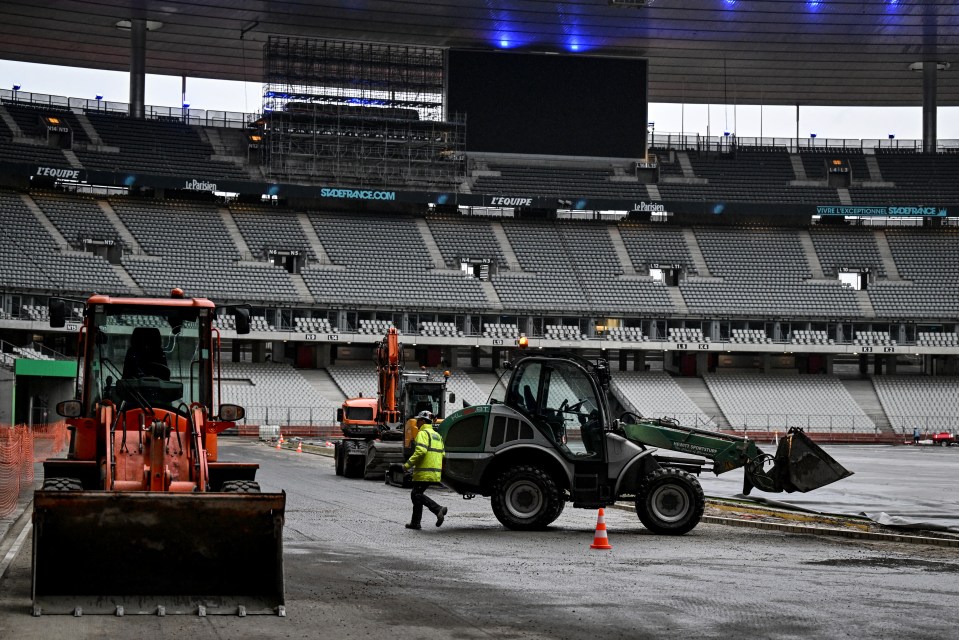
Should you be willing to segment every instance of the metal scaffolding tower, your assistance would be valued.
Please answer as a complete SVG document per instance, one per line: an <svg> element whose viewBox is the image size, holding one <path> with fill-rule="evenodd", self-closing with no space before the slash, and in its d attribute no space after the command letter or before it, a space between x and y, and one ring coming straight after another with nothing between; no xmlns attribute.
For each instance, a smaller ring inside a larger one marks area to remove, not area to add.
<svg viewBox="0 0 959 640"><path fill-rule="evenodd" d="M465 176L465 116L444 117L445 53L442 49L413 46L270 36L264 49L265 86L262 118L259 122L262 137L261 160L269 176L293 180L323 181L335 185L451 189Z"/></svg>

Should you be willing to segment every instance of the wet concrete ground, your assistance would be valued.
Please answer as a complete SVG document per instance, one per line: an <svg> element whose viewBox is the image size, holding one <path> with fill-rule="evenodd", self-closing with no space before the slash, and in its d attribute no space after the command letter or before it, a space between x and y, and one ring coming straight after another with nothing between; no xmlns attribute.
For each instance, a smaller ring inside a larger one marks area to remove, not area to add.
<svg viewBox="0 0 959 640"><path fill-rule="evenodd" d="M225 442L220 450L225 458L260 462L263 490L288 492L285 544L288 617L82 617L29 617L29 543L0 582L0 637L58 639L117 637L162 638L373 638L379 640L426 638L596 638L955 638L959 593L959 550L897 543L860 542L811 534L801 535L702 524L685 537L649 535L632 512L612 508L606 513L612 551L590 550L597 516L594 510L567 509L550 531L520 534L502 529L484 498L465 501L449 492L435 492L437 499L451 509L445 525L416 532L404 529L410 510L408 492L376 482L335 477L331 458L295 453L249 443Z"/></svg>

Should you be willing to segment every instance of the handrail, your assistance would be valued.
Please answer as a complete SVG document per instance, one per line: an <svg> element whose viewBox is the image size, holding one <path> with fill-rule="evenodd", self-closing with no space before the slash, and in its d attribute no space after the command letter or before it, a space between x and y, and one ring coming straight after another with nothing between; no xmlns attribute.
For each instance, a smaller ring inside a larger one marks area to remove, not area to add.
<svg viewBox="0 0 959 640"><path fill-rule="evenodd" d="M236 112L146 105L144 109L144 119L174 119L186 124L230 128L244 128L257 119L258 114L254 113ZM68 97L6 89L0 89L0 102L11 102L42 106L49 106L65 109L92 112L130 114L129 103L91 99Z"/></svg>
<svg viewBox="0 0 959 640"><path fill-rule="evenodd" d="M815 152L827 152L831 150L840 150L873 154L877 150L911 152L923 152L923 140L895 139L855 139L815 138L743 137L732 134L726 136L705 136L700 134L657 132L650 135L649 148L657 149L728 153L738 150L751 149L781 149L792 153ZM942 139L937 141L937 153L959 153L959 139Z"/></svg>

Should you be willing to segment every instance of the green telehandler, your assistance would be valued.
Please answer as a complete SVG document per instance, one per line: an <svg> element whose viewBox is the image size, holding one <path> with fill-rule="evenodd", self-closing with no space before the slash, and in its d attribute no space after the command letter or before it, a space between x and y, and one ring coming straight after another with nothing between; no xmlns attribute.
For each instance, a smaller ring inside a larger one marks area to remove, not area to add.
<svg viewBox="0 0 959 640"><path fill-rule="evenodd" d="M506 365L512 371L503 399L491 399L489 404L466 407L450 415L437 427L447 443L443 483L468 498L477 495L490 496L494 514L505 527L516 530L541 530L557 519L568 501L576 508L601 508L626 499L634 500L639 520L654 533L680 535L690 531L699 523L706 505L703 490L696 476L706 469L718 474L743 467L745 495L754 487L767 492L807 492L853 474L797 429L790 429L781 440L775 455L763 453L753 441L732 435L686 427L665 419L648 420L629 412L612 419L608 400L610 373L605 361L594 363L577 356L532 355ZM568 436L579 430L581 446ZM666 456L663 451L685 454Z"/></svg>

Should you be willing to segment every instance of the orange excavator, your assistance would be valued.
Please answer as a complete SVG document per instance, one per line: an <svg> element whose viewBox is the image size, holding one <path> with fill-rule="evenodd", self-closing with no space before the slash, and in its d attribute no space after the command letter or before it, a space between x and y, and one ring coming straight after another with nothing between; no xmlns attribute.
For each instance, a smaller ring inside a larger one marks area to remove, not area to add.
<svg viewBox="0 0 959 640"><path fill-rule="evenodd" d="M403 359L403 351L396 328L392 326L377 346L374 356L378 382L377 398L359 396L346 399L336 413L344 438L334 444L335 474L350 477L363 477L369 479L380 479L384 477L391 463L403 461L415 436L415 415L426 409L438 417L445 414L448 371L439 378L426 371L407 371ZM449 400L454 403L455 397L451 394Z"/></svg>
<svg viewBox="0 0 959 640"><path fill-rule="evenodd" d="M43 488L35 492L32 584L33 614L234 614L267 613L285 615L282 552L285 493L262 493L255 479L258 464L219 461L217 435L244 417L244 408L233 404L213 404L221 395L218 380L220 340L212 301L187 298L177 288L169 299L92 297L86 301L79 337L76 397L56 405L71 433L67 457L44 460ZM50 301L51 327L65 326L65 301ZM237 310L237 334L249 332L247 309Z"/></svg>

